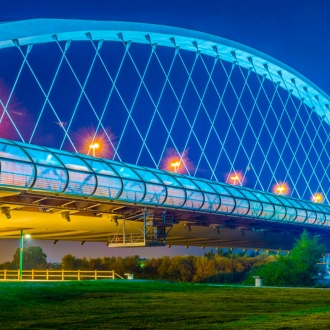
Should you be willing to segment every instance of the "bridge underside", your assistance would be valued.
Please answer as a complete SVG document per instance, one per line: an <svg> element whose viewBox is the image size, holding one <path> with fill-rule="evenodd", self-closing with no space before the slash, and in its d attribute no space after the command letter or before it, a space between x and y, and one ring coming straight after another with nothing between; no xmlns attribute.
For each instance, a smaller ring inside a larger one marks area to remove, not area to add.
<svg viewBox="0 0 330 330"><path fill-rule="evenodd" d="M132 236L138 227L143 228L143 210L147 211L149 216L160 219L165 212L173 224L166 238L166 245L242 248L278 250L290 250L304 228L299 225L242 218L233 216L227 216L161 208L151 208L145 209L143 205L130 205L111 202L103 202L87 199L76 199L44 194L40 195L7 190L9 191L0 191L0 203L1 209L0 220L0 238L19 238L21 230L31 235L34 239L43 240L59 240L89 242L103 242L107 245L117 235L125 220L126 237ZM309 227L310 232L321 236L324 244L330 252L330 230L316 227ZM121 246L121 244L114 244L111 246Z"/></svg>

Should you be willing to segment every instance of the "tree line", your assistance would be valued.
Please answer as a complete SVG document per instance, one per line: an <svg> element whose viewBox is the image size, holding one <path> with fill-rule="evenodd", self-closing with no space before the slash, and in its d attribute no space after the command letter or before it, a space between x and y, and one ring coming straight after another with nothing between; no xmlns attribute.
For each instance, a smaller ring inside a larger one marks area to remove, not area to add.
<svg viewBox="0 0 330 330"><path fill-rule="evenodd" d="M254 284L254 276L258 275L262 277L265 285L286 286L284 285L309 286L314 285L318 276L322 273L322 269L318 263L320 259L326 251L325 246L321 244L319 237L311 235L305 230L296 242L290 254L270 254L263 253L259 255L253 253L249 255L242 253L235 254L231 251L219 250L206 253L202 256L187 256L163 257L148 259L141 259L138 255L127 257L80 258L68 254L63 257L60 264L47 263L46 256L40 247L31 246L24 249L24 269L52 269L57 268L69 270L112 270L121 275L125 273L133 273L135 278L200 283L235 283ZM17 249L11 262L0 264L0 269L19 269L19 249Z"/></svg>

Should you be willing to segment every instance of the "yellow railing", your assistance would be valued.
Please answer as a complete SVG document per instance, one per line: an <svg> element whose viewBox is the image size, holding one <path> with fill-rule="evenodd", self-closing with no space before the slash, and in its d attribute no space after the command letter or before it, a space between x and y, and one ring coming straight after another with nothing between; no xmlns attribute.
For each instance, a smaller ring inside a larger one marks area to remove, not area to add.
<svg viewBox="0 0 330 330"><path fill-rule="evenodd" d="M113 271L101 271L95 270L91 271L71 270L23 270L22 275L22 280L51 281L80 280L86 280L91 279L95 280L104 279L113 279L118 278L122 279L124 278ZM20 280L20 270L0 270L0 280Z"/></svg>

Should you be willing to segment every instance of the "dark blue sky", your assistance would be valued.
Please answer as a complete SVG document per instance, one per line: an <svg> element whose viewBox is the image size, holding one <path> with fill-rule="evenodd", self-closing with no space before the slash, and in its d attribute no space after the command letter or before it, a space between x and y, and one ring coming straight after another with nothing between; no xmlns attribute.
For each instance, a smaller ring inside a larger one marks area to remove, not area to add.
<svg viewBox="0 0 330 330"><path fill-rule="evenodd" d="M126 21L134 21L175 26L209 33L236 41L254 48L265 53L290 66L305 76L330 95L329 81L330 69L329 61L330 55L329 33L330 29L330 0L279 0L275 1L255 0L161 0L120 0L94 1L80 0L36 1L0 0L1 9L0 14L0 21L20 20L34 18L65 18ZM59 242L55 247L52 243L48 244L42 242L42 246L50 261L58 260L69 251L79 257L85 256L92 257L107 255L111 253L105 245L88 243L81 247L79 242L70 245ZM148 249L136 251L130 250L125 250L125 255L138 254L149 257L158 253L162 254L188 253L197 253L196 250L172 250L164 249ZM18 241L0 241L0 251L8 251L9 258L0 253L0 262L10 260L15 250L18 246Z"/></svg>

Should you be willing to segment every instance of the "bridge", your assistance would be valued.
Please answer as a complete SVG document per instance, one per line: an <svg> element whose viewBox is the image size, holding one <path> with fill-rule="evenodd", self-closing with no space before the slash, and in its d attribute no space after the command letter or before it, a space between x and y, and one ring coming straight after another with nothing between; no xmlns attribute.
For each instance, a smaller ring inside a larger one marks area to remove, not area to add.
<svg viewBox="0 0 330 330"><path fill-rule="evenodd" d="M279 249L288 250L304 228L322 237L329 250L329 205L330 184L329 139L330 133L329 96L300 73L277 60L254 49L227 39L190 30L141 23L39 19L1 23L0 32L0 198L1 209L0 238L17 238L22 230L40 239L91 241L103 242L111 247L172 245ZM272 193L275 187L288 187L287 196Z"/></svg>
<svg viewBox="0 0 330 330"><path fill-rule="evenodd" d="M169 172L112 161L84 155L1 139L0 144L0 208L3 218L0 224L0 236L10 238L19 237L20 230L27 232L37 239L94 241L105 242L110 247L125 247L169 245L204 246L220 246L279 249L290 249L293 241L305 228L316 234L330 238L330 206L314 203L293 198Z"/></svg>

